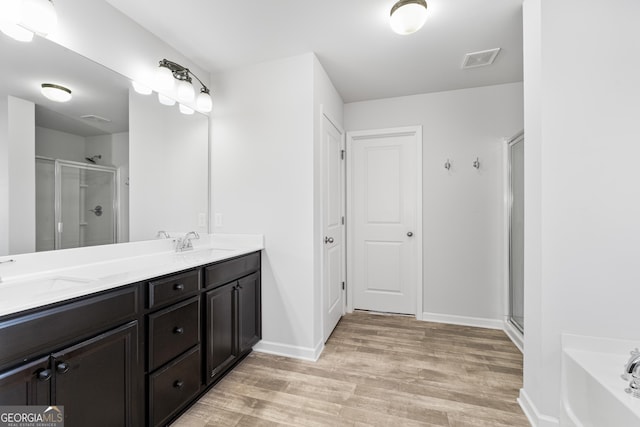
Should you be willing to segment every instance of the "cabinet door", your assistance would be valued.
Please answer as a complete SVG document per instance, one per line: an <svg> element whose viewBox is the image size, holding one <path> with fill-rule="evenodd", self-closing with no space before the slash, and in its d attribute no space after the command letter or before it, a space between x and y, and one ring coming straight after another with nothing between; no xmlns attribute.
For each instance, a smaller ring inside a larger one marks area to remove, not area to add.
<svg viewBox="0 0 640 427"><path fill-rule="evenodd" d="M50 389L52 381L52 371L48 369L49 363L49 356L21 366L17 368L0 374L0 404L5 405L48 405L50 400Z"/></svg>
<svg viewBox="0 0 640 427"><path fill-rule="evenodd" d="M236 312L234 295L237 282L232 283L219 287L206 293L206 369L207 384L211 383L218 374L226 367L233 362L236 356L235 321L235 316Z"/></svg>
<svg viewBox="0 0 640 427"><path fill-rule="evenodd" d="M261 295L260 276L257 272L239 280L237 288L238 320L238 354L241 354L251 349L261 338Z"/></svg>
<svg viewBox="0 0 640 427"><path fill-rule="evenodd" d="M52 364L55 374L52 400L54 404L63 405L65 410L65 426L70 427L91 425L108 427L117 426L131 426L135 424L134 419L137 405L136 380L138 373L138 350L137 346L138 325L136 320L125 325L52 355Z"/></svg>

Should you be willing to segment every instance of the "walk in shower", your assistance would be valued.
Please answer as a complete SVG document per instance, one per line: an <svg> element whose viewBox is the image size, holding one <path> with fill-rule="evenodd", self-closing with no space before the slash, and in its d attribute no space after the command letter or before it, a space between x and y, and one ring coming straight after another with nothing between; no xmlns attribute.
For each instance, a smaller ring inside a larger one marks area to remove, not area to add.
<svg viewBox="0 0 640 427"><path fill-rule="evenodd" d="M524 208L524 133L517 135L508 142L509 172L509 287L509 321L523 334L524 332Z"/></svg>
<svg viewBox="0 0 640 427"><path fill-rule="evenodd" d="M36 251L72 248L117 243L118 197L117 191L118 173L116 167L104 166L36 156Z"/></svg>

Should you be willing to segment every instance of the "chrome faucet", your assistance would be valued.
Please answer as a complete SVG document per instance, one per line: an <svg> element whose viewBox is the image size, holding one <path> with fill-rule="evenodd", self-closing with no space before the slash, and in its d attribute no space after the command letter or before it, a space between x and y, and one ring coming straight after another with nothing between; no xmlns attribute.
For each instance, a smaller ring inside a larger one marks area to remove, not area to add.
<svg viewBox="0 0 640 427"><path fill-rule="evenodd" d="M637 347L636 349L630 352L630 358L626 364L625 369L622 375L622 377L625 381L629 380L631 375L637 370L640 374L640 351Z"/></svg>
<svg viewBox="0 0 640 427"><path fill-rule="evenodd" d="M631 351L631 356L625 367L625 370L622 376L622 378L628 381L628 388L625 389L625 392L632 395L633 397L640 398L640 351L637 347L634 351Z"/></svg>
<svg viewBox="0 0 640 427"><path fill-rule="evenodd" d="M161 239L161 238L165 239L169 239L170 237L170 236L166 231L162 230L161 230L157 232L156 237L156 238Z"/></svg>
<svg viewBox="0 0 640 427"><path fill-rule="evenodd" d="M197 232L193 231L189 231L184 237L176 239L176 251L179 252L190 250L193 250L193 246L192 239L198 239L200 238Z"/></svg>

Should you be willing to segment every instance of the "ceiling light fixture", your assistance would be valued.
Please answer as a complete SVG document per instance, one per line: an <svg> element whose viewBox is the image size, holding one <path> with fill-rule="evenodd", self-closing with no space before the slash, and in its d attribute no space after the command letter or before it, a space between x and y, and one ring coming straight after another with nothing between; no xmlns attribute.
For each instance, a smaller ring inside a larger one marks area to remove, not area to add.
<svg viewBox="0 0 640 427"><path fill-rule="evenodd" d="M201 111L207 113L212 110L212 102L209 89L204 84L194 73L187 68L181 65L163 58L159 65L156 76L156 83L159 90L168 91L173 89L177 86L177 99L183 103L189 103L194 101L195 95L195 90L192 83L192 78L194 78L200 83L201 87L200 92L195 100L197 108ZM177 85L175 80L178 80Z"/></svg>
<svg viewBox="0 0 640 427"><path fill-rule="evenodd" d="M67 102L72 99L72 94L71 90L63 86L49 83L43 83L41 86L41 92L44 96L50 100L57 102Z"/></svg>
<svg viewBox="0 0 640 427"><path fill-rule="evenodd" d="M402 35L407 35L418 31L424 24L427 18L427 4L425 0L399 0L393 6L390 13L390 24L393 31Z"/></svg>
<svg viewBox="0 0 640 427"><path fill-rule="evenodd" d="M0 31L16 40L25 42L32 41L34 33L44 37L54 31L57 25L57 15L52 0L2 0L0 3Z"/></svg>

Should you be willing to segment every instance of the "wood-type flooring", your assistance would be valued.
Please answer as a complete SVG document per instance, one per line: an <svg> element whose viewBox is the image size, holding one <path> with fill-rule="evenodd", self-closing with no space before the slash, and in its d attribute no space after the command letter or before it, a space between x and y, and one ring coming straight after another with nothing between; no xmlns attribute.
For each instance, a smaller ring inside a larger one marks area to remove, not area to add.
<svg viewBox="0 0 640 427"><path fill-rule="evenodd" d="M522 382L522 355L502 331L418 321L411 317L381 315L358 311L344 316L328 341L320 359L315 363L254 352L249 356L175 422L172 427L291 426L383 426L387 427L436 426L460 427L465 426L530 426L516 401Z"/></svg>

